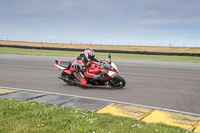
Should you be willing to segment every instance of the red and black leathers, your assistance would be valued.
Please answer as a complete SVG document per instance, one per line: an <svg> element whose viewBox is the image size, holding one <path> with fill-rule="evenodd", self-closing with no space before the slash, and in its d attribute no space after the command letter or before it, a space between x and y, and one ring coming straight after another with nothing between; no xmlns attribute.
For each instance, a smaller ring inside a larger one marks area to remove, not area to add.
<svg viewBox="0 0 200 133"><path fill-rule="evenodd" d="M96 77L95 76L95 74L89 73L87 69L87 66L88 62L86 56L85 58L85 54L80 54L74 61L71 68L71 71L78 80L78 84L82 86L83 86L87 85L87 81L85 77L92 78ZM99 59L95 57L94 57L93 61L100 62L100 59Z"/></svg>

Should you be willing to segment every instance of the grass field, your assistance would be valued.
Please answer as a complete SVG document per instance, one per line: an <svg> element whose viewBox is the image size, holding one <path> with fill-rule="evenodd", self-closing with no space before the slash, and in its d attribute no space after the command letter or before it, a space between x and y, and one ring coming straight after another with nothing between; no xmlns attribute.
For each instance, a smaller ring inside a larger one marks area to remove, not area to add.
<svg viewBox="0 0 200 133"><path fill-rule="evenodd" d="M8 41L0 40L0 44L9 45L13 45L30 46L47 47L67 48L83 48L81 49L89 48L103 50L114 50L131 51L142 51L155 52L159 52L176 53L200 53L200 48L198 47L164 47L156 46L129 46L123 45L125 46L117 45L101 45L83 44L70 44L52 43L43 43L33 42L15 41Z"/></svg>
<svg viewBox="0 0 200 133"><path fill-rule="evenodd" d="M34 101L27 102L23 102L18 100L12 100L4 99L0 98L0 132L3 133L56 133L54 132L63 133L178 133L185 133L190 132L185 130L178 127L174 127L165 125L160 123L160 124L151 123L140 121L130 118L113 116L109 114L99 114L91 111L85 110L79 110L79 109L56 106L49 104L40 104Z"/></svg>
<svg viewBox="0 0 200 133"><path fill-rule="evenodd" d="M124 59L141 60L151 60L164 61L168 61L185 62L200 62L200 57L196 57L182 56L172 56L154 55L147 55L129 54L124 54L112 53L112 58L119 59ZM75 57L81 53L82 52L68 51L64 51L46 50L42 50L26 49L14 48L0 47L0 53L5 54L15 54L32 55L39 55L56 56L68 56ZM100 53L96 52L96 56L100 58L107 59L108 55L108 53Z"/></svg>

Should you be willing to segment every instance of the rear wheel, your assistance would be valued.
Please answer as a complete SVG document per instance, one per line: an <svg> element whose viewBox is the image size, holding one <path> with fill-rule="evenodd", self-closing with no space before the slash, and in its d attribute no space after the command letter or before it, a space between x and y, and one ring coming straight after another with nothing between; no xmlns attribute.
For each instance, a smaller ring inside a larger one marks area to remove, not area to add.
<svg viewBox="0 0 200 133"><path fill-rule="evenodd" d="M119 89L124 87L126 83L124 79L120 76L118 76L109 81L108 85L112 87L112 88L116 88Z"/></svg>
<svg viewBox="0 0 200 133"><path fill-rule="evenodd" d="M62 72L61 75L63 81L70 85L75 85L76 84L74 80L71 76L71 75L68 74L64 72Z"/></svg>

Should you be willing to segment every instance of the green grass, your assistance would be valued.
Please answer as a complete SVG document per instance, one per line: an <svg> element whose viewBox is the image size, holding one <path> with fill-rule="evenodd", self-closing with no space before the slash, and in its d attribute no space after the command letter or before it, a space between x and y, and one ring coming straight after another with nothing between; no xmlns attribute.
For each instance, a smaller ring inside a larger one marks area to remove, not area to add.
<svg viewBox="0 0 200 133"><path fill-rule="evenodd" d="M158 133L183 133L190 132L183 129L176 127L169 126L162 124L148 123L130 118L113 116L109 114L99 114L91 111L85 110L81 110L69 107L56 106L49 104L44 104L38 103L34 101L24 102L17 100L12 100L4 99L0 98L0 132L3 133L48 133L52 133L56 132L61 133Z"/></svg>
<svg viewBox="0 0 200 133"><path fill-rule="evenodd" d="M151 60L164 61L168 61L185 62L200 62L200 57L196 57L182 56L174 56L156 55L147 55L129 54L122 54L112 53L112 58L121 59L125 59L142 60ZM81 53L82 52L68 51L62 51L46 50L42 50L26 49L14 48L0 47L0 53L5 54L16 54L33 55L40 55L57 56L68 56L75 57ZM96 56L100 58L105 58L105 60L108 56L108 53L102 53L96 52Z"/></svg>

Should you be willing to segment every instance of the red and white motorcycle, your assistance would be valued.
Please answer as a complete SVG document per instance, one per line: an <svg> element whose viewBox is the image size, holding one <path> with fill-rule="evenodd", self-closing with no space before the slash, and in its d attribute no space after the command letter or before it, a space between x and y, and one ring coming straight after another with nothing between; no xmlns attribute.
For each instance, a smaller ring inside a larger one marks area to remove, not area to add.
<svg viewBox="0 0 200 133"><path fill-rule="evenodd" d="M115 63L113 62L111 62L111 58L110 53L108 57L109 59L110 57L110 62L105 60L106 61L101 61L100 63L94 62L93 61L87 64L87 69L89 73L93 73L94 74L98 73L100 74L100 78L96 79L86 77L87 83L91 85L108 85L113 88L122 88L124 87L126 83L124 79L118 74L119 72L117 67ZM61 70L62 70L62 72L60 76L58 78L62 79L65 82L71 85L73 85L77 83L76 81L77 81L76 77L74 76L70 70L71 67L73 62L71 61L66 61L56 60L54 65Z"/></svg>

